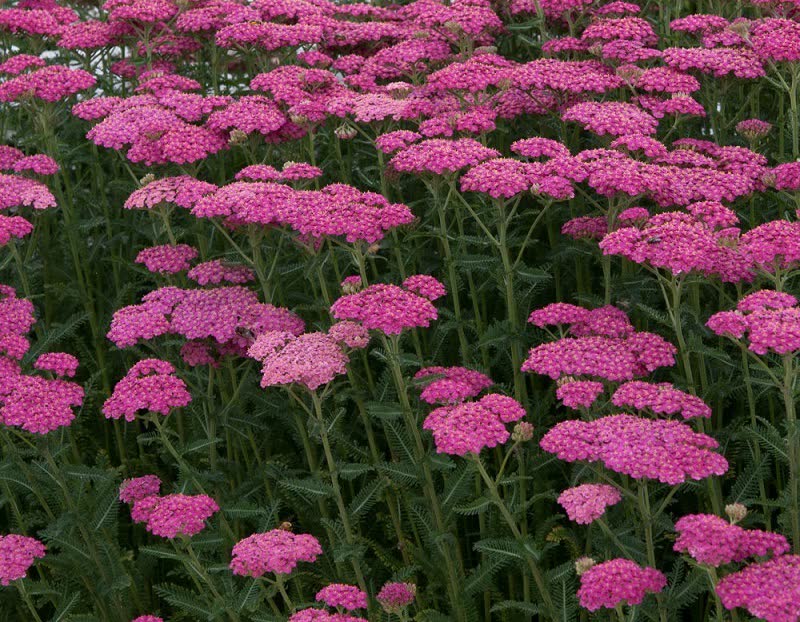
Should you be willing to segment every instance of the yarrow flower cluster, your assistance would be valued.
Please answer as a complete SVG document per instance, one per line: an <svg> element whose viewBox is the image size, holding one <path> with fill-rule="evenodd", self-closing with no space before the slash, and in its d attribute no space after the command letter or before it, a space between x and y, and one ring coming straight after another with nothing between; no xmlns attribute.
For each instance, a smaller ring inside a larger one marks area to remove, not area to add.
<svg viewBox="0 0 800 622"><path fill-rule="evenodd" d="M380 284L372 285L356 293L343 296L332 304L331 313L336 319L357 321L370 330L378 330L388 335L396 335L407 329L417 327L428 327L431 321L437 319L438 314L429 297L433 295L438 298L442 293L443 286L435 284L433 277L427 277L422 295L415 293L412 288L419 289L419 283L410 276L404 283L404 288L391 284ZM411 288L407 285L411 281Z"/></svg>
<svg viewBox="0 0 800 622"><path fill-rule="evenodd" d="M131 510L131 517L135 523L145 523L147 531L158 536L173 539L181 535L186 536L194 536L205 528L207 520L220 509L216 502L210 497L206 495L171 494L164 496L153 495L134 500Z"/></svg>
<svg viewBox="0 0 800 622"><path fill-rule="evenodd" d="M800 555L783 555L764 562L750 565L721 579L717 585L716 591L723 605L730 610L740 607L746 609L751 615L772 622L789 622L796 619L800 613L800 600L796 587L800 578Z"/></svg>
<svg viewBox="0 0 800 622"><path fill-rule="evenodd" d="M47 552L44 544L35 538L16 534L0 535L0 585L7 586L14 581L26 578L28 570L38 558L43 558Z"/></svg>
<svg viewBox="0 0 800 622"><path fill-rule="evenodd" d="M106 418L117 419L124 416L127 422L133 421L140 412L159 413L166 416L174 409L188 405L192 400L183 380L179 378L173 365L169 362L157 359L144 359L133 366L122 380L117 383L112 394L104 403L102 411Z"/></svg>
<svg viewBox="0 0 800 622"><path fill-rule="evenodd" d="M640 605L647 594L661 592L667 584L666 576L654 568L640 566L630 560L618 558L592 566L580 576L580 587L577 594L581 606L592 612L602 608L613 609L619 605Z"/></svg>
<svg viewBox="0 0 800 622"><path fill-rule="evenodd" d="M567 462L601 462L607 469L636 478L652 479L665 483L675 485L690 479L697 480L714 475L723 475L728 469L728 462L723 456L713 451L719 444L709 436L695 432L686 424L673 420L652 420L625 414L607 416L591 421L570 420L559 423L546 433L540 443L543 450L554 455Z"/></svg>
<svg viewBox="0 0 800 622"><path fill-rule="evenodd" d="M482 449L505 443L511 436L505 424L521 420L527 414L521 404L512 398L498 394L489 394L477 401L439 407L432 411L423 422L423 429L432 431L437 452L461 456L469 454L479 454Z"/></svg>
<svg viewBox="0 0 800 622"><path fill-rule="evenodd" d="M338 376L346 373L348 358L335 338L325 333L318 332L308 333L296 336L288 332L272 331L258 335L248 351L249 356L262 362L262 387L298 384L312 391L331 382Z"/></svg>
<svg viewBox="0 0 800 622"><path fill-rule="evenodd" d="M678 535L673 547L675 551L688 553L697 562L715 567L724 564L743 561L750 557L762 557L771 554L777 556L789 551L790 547L785 537L779 534L753 529L745 529L729 522L718 516L707 514L695 514L681 517L675 524L675 529Z"/></svg>
<svg viewBox="0 0 800 622"><path fill-rule="evenodd" d="M413 376L417 380L423 380L434 376L425 386L421 392L420 397L424 402L431 404L449 404L458 403L470 398L475 397L484 389L494 384L491 378L480 372L462 367L447 367L434 366L421 369Z"/></svg>
<svg viewBox="0 0 800 622"><path fill-rule="evenodd" d="M322 554L322 549L318 541L314 536L307 534L297 534L281 529L274 529L267 532L254 534L240 541L233 547L230 568L234 574L253 577L260 577L267 573L290 574L300 561L312 563Z"/></svg>
<svg viewBox="0 0 800 622"><path fill-rule="evenodd" d="M389 614L395 614L414 602L416 597L416 585L411 583L390 582L383 586L376 596L376 600L380 603L381 607Z"/></svg>
<svg viewBox="0 0 800 622"><path fill-rule="evenodd" d="M747 339L748 348L756 354L764 355L771 351L780 354L790 354L800 349L800 308L795 297L786 293L769 290L760 290L742 298L739 302L735 311L724 311L716 313L709 318L707 325L715 334L737 340Z"/></svg>
<svg viewBox="0 0 800 622"><path fill-rule="evenodd" d="M579 524L589 524L603 515L608 507L617 504L622 498L621 494L615 487L605 484L584 484L563 491L558 498L558 502L566 511L569 519Z"/></svg>
<svg viewBox="0 0 800 622"><path fill-rule="evenodd" d="M336 584L330 584L319 591L316 595L315 599L319 602L323 602L328 606L334 608L340 608L350 611L358 609L365 609L367 606L367 594L357 587L352 585L334 583Z"/></svg>

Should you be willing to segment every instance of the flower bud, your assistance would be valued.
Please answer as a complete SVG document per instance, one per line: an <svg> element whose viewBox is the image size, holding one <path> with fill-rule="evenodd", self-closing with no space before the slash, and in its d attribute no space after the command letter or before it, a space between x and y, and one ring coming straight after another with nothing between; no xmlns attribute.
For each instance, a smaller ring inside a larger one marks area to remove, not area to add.
<svg viewBox="0 0 800 622"><path fill-rule="evenodd" d="M575 562L575 569L578 576L582 575L596 564L595 560L586 556L578 558Z"/></svg>
<svg viewBox="0 0 800 622"><path fill-rule="evenodd" d="M740 503L733 503L725 506L725 513L729 518L731 523L734 524L741 522L747 515L748 512L747 507Z"/></svg>
<svg viewBox="0 0 800 622"><path fill-rule="evenodd" d="M517 423L513 429L511 437L514 442L526 442L531 440L533 436L534 426L527 422L522 421Z"/></svg>

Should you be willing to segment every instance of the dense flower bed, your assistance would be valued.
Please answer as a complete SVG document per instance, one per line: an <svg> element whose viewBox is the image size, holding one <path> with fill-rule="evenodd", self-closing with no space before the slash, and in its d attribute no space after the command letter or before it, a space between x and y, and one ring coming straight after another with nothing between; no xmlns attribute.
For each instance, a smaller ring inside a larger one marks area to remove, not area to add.
<svg viewBox="0 0 800 622"><path fill-rule="evenodd" d="M630 2L598 0L414 0L403 3L317 0L9 0L0 11L0 620L132 622L199 620L282 622L671 620L800 620L800 429L796 418L800 384L800 3L795 0L720 2Z"/></svg>

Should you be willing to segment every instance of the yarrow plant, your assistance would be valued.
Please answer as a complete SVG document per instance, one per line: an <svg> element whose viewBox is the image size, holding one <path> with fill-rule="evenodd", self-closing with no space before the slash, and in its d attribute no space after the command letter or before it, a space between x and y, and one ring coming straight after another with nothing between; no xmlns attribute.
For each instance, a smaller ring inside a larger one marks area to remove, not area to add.
<svg viewBox="0 0 800 622"><path fill-rule="evenodd" d="M421 0L284 2L225 0L6 0L0 10L0 618L12 620L383 622L418 620L493 621L800 620L796 572L800 550L800 433L797 422L800 333L800 17L798 0L697 3L570 0Z"/></svg>

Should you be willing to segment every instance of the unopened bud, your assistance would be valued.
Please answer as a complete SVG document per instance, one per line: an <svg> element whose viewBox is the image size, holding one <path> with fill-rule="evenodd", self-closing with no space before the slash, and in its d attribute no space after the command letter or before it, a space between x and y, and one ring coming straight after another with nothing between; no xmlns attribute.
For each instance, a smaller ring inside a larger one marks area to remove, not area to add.
<svg viewBox="0 0 800 622"><path fill-rule="evenodd" d="M354 127L346 125L341 125L334 130L335 135L341 140L352 140L357 135L357 131Z"/></svg>
<svg viewBox="0 0 800 622"><path fill-rule="evenodd" d="M747 507L740 503L733 503L725 506L725 513L729 518L731 523L734 524L741 522L747 515L748 512Z"/></svg>
<svg viewBox="0 0 800 622"><path fill-rule="evenodd" d="M585 556L578 558L575 562L575 566L576 574L580 576L593 567L597 563L592 558Z"/></svg>
<svg viewBox="0 0 800 622"><path fill-rule="evenodd" d="M230 133L228 143L231 146L240 145L247 141L248 137L247 133L239 129L233 129Z"/></svg>
<svg viewBox="0 0 800 622"><path fill-rule="evenodd" d="M151 183L156 179L154 174L153 173L149 173L142 177L139 181L139 183L142 187Z"/></svg>
<svg viewBox="0 0 800 622"><path fill-rule="evenodd" d="M514 442L526 442L531 440L533 436L534 427L531 423L524 422L518 422L513 429L511 437Z"/></svg>

